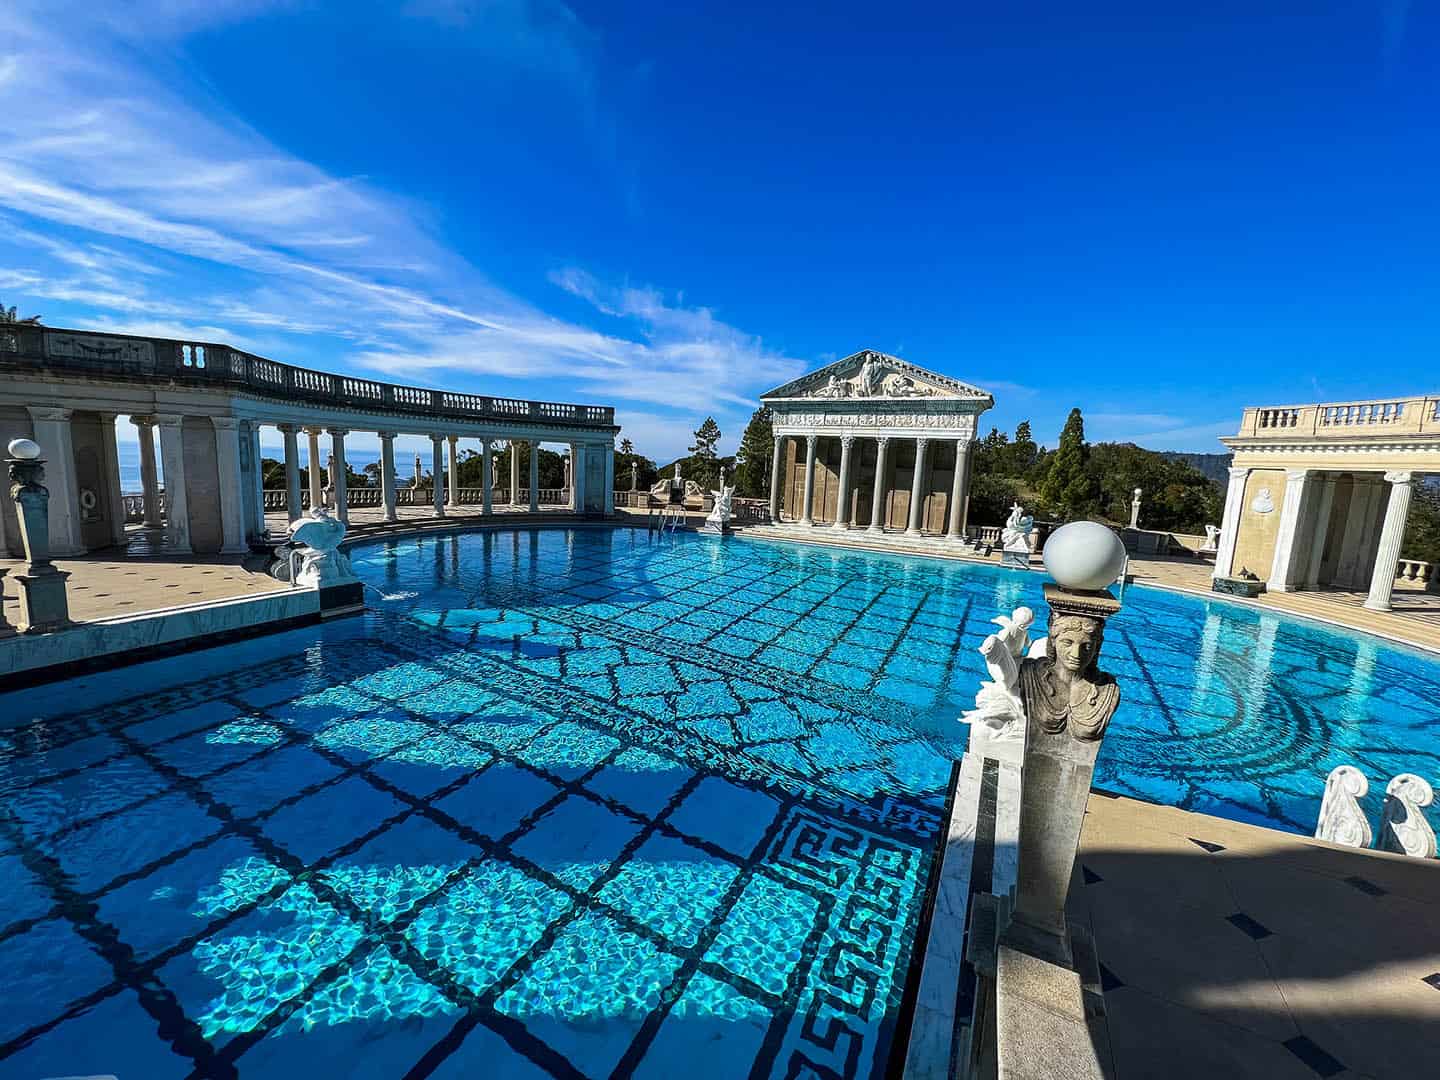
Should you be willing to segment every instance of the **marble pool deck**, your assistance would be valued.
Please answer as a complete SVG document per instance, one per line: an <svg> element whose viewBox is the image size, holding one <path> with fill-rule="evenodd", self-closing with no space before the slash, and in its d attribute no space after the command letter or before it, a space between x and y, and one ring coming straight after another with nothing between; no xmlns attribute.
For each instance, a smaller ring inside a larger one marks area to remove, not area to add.
<svg viewBox="0 0 1440 1080"><path fill-rule="evenodd" d="M1307 1080L1317 1077L1402 1078L1431 1075L1440 1056L1440 862L1352 849L1168 807L1094 793L1090 800L1070 897L1070 915L1092 930L1100 963L1106 1013L1096 1045L1108 1076L1123 1080L1148 1077Z"/></svg>

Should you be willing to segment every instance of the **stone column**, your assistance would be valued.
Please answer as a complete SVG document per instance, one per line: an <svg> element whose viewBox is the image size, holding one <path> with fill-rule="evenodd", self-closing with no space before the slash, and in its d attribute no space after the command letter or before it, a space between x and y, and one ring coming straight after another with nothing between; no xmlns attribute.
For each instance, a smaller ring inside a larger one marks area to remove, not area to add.
<svg viewBox="0 0 1440 1080"><path fill-rule="evenodd" d="M42 448L42 456L46 460L45 481L48 492L49 549L51 556L65 557L83 554L85 550L80 531L78 482L76 478L71 423L72 411L68 409L28 406L32 424L33 439Z"/></svg>
<svg viewBox="0 0 1440 1080"><path fill-rule="evenodd" d="M1308 565L1309 552L1304 541L1303 523L1309 502L1311 471L1304 469L1287 470L1287 481L1267 590L1275 592L1292 591L1299 577L1302 563Z"/></svg>
<svg viewBox="0 0 1440 1080"><path fill-rule="evenodd" d="M445 517L445 482L443 449L445 437L438 434L432 434L432 460L433 506L436 517Z"/></svg>
<svg viewBox="0 0 1440 1080"><path fill-rule="evenodd" d="M244 503L238 419L227 416L212 416L211 421L214 435L218 481L222 536L221 554L240 554L249 551L245 538Z"/></svg>
<svg viewBox="0 0 1440 1080"><path fill-rule="evenodd" d="M111 540L114 545L123 546L127 543L125 506L119 467L116 437L116 426L117 413L101 412L99 416L101 427L101 438L105 484L106 484Z"/></svg>
<svg viewBox="0 0 1440 1080"><path fill-rule="evenodd" d="M519 504L518 495L520 471L519 466L519 452L521 443L517 440L510 439L510 505L515 506ZM535 455L534 442L527 444L533 461ZM535 496L533 492L534 483L532 479L531 510L535 509ZM532 466L532 476L535 471Z"/></svg>
<svg viewBox="0 0 1440 1080"><path fill-rule="evenodd" d="M907 528L905 532L906 536L917 537L922 535L921 527L924 497L923 488L924 467L928 441L927 437L918 437L915 441L916 450Z"/></svg>
<svg viewBox="0 0 1440 1080"><path fill-rule="evenodd" d="M161 528L164 524L162 504L156 465L154 422L152 417L131 417L139 433L140 458L144 514L143 524L149 528Z"/></svg>
<svg viewBox="0 0 1440 1080"><path fill-rule="evenodd" d="M529 511L533 513L538 512L539 506L538 492L539 476L539 443L531 440L527 445L529 456Z"/></svg>
<svg viewBox="0 0 1440 1080"><path fill-rule="evenodd" d="M781 498L781 476L783 448L786 436L776 435L774 441L772 460L770 498L770 516L772 523L780 522Z"/></svg>
<svg viewBox="0 0 1440 1080"><path fill-rule="evenodd" d="M447 437L448 447L448 474L447 505L452 508L460 506L460 497L458 477L458 467L459 463L458 450L458 436L452 435Z"/></svg>
<svg viewBox="0 0 1440 1080"><path fill-rule="evenodd" d="M842 452L839 479L839 486L836 515L832 527L838 530L848 530L850 519L850 502L852 453L855 437L847 434L841 437Z"/></svg>
<svg viewBox="0 0 1440 1080"><path fill-rule="evenodd" d="M482 496L482 515L492 515L492 443L490 438L486 437L481 440L482 458L482 476L481 480Z"/></svg>
<svg viewBox="0 0 1440 1080"><path fill-rule="evenodd" d="M812 512L814 477L817 443L818 439L816 435L812 434L806 436L806 468L804 482L802 505L802 514L798 524L805 526L813 526Z"/></svg>
<svg viewBox="0 0 1440 1080"><path fill-rule="evenodd" d="M603 512L607 517L613 515L614 509L614 449L613 439L608 442L601 444L597 448L599 452L604 454L604 472Z"/></svg>
<svg viewBox="0 0 1440 1080"><path fill-rule="evenodd" d="M332 484L332 495L335 505L334 514L339 520L348 524L348 469L345 457L344 438L349 432L345 429L332 429L328 430L332 440L331 455L330 460L334 477Z"/></svg>
<svg viewBox="0 0 1440 1080"><path fill-rule="evenodd" d="M298 520L303 514L298 452L297 426L292 424L282 424L278 426L282 434L284 446L286 505L287 518L290 523Z"/></svg>
<svg viewBox="0 0 1440 1080"><path fill-rule="evenodd" d="M250 466L247 482L248 499L250 514L247 526L247 535L253 535L256 539L263 538L267 531L264 507L264 477L263 454L260 441L260 422L251 420L242 425L242 438L249 457Z"/></svg>
<svg viewBox="0 0 1440 1080"><path fill-rule="evenodd" d="M1378 508L1386 490L1381 477L1368 474L1353 474L1350 501L1340 547L1340 556L1337 564L1335 584L1350 588L1358 588L1365 584L1365 563L1374 535ZM1373 576L1373 563L1368 570Z"/></svg>
<svg viewBox="0 0 1440 1080"><path fill-rule="evenodd" d="M1386 472L1385 479L1390 486L1383 527L1368 596L1364 606L1369 609L1379 611L1390 611L1391 598L1413 490L1413 477L1409 471Z"/></svg>
<svg viewBox="0 0 1440 1080"><path fill-rule="evenodd" d="M1230 577L1234 571L1233 564L1249 471L1247 468L1230 467L1226 499L1222 516L1221 532L1212 578Z"/></svg>
<svg viewBox="0 0 1440 1080"><path fill-rule="evenodd" d="M877 442L877 456L872 498L871 521L866 531L873 534L884 534L885 502L887 491L886 482L886 470L888 466L888 457L889 437L878 437Z"/></svg>
<svg viewBox="0 0 1440 1080"><path fill-rule="evenodd" d="M385 522L394 522L398 520L394 452L394 444L395 432L382 431L378 433L381 443L381 461L380 465L383 515Z"/></svg>
<svg viewBox="0 0 1440 1080"><path fill-rule="evenodd" d="M947 539L958 541L964 539L965 534L973 441L967 438L956 440L956 459L948 517Z"/></svg>
<svg viewBox="0 0 1440 1080"><path fill-rule="evenodd" d="M305 428L308 437L310 506L313 511L323 505L323 472L320 462L319 444L320 428Z"/></svg>
<svg viewBox="0 0 1440 1080"><path fill-rule="evenodd" d="M569 453L564 462L564 473L563 486L566 490L570 509L574 511L578 510L578 503L576 499L575 464L575 458L577 449L576 444L572 443L568 445Z"/></svg>
<svg viewBox="0 0 1440 1080"><path fill-rule="evenodd" d="M1328 539L1336 482L1336 477L1332 474L1319 476L1316 481L1317 485L1315 517L1311 535L1311 549L1309 563L1304 575L1304 588L1313 589L1318 587L1325 549Z"/></svg>
<svg viewBox="0 0 1440 1080"><path fill-rule="evenodd" d="M586 482L587 444L577 443L572 445L570 464L570 481L572 493L572 506L576 514L582 514L586 512L587 483Z"/></svg>
<svg viewBox="0 0 1440 1080"><path fill-rule="evenodd" d="M160 429L160 444L167 505L166 518L165 547L170 553L185 554L191 553L185 461L183 442L183 416L176 414L165 414L154 417Z"/></svg>

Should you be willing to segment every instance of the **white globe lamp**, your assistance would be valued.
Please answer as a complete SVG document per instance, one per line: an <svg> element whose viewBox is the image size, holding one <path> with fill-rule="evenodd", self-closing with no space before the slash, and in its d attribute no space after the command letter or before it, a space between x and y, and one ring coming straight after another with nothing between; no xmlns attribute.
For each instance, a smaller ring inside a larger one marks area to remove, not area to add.
<svg viewBox="0 0 1440 1080"><path fill-rule="evenodd" d="M1116 581L1122 570L1126 556L1124 546L1112 530L1101 524L1089 521L1077 521L1062 526L1046 539L1042 553L1043 564L1056 582L1065 589L1090 592L1103 590Z"/></svg>
<svg viewBox="0 0 1440 1080"><path fill-rule="evenodd" d="M17 438L10 441L8 445L8 453L12 459L27 461L38 460L41 453L41 448L36 442L27 438Z"/></svg>

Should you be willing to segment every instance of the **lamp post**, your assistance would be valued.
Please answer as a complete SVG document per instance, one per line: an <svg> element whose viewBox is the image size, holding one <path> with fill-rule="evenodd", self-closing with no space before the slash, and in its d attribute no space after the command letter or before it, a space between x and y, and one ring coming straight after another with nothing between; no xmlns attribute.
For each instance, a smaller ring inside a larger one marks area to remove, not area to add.
<svg viewBox="0 0 1440 1080"><path fill-rule="evenodd" d="M65 583L70 573L56 569L49 559L49 493L42 483L44 473L40 447L30 439L21 438L10 441L8 465L11 483L10 496L15 503L27 562L26 573L14 575L19 588L21 615L17 625L22 633L41 633L61 629L70 624Z"/></svg>

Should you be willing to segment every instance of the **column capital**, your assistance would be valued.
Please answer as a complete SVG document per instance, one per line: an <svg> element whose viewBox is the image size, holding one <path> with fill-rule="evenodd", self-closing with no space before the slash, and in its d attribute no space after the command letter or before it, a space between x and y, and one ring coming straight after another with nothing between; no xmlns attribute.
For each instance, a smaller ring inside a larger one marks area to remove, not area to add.
<svg viewBox="0 0 1440 1080"><path fill-rule="evenodd" d="M300 425L292 423L278 423L274 425L278 430L284 434L298 434L301 429Z"/></svg>
<svg viewBox="0 0 1440 1080"><path fill-rule="evenodd" d="M239 424L239 419L232 416L210 416L211 424L217 429L224 430L238 430Z"/></svg>
<svg viewBox="0 0 1440 1080"><path fill-rule="evenodd" d="M444 437L452 444L458 443L461 436L454 434L449 434Z"/></svg>
<svg viewBox="0 0 1440 1080"><path fill-rule="evenodd" d="M1303 481L1307 479L1313 474L1314 470L1303 468L1298 469L1286 469L1287 482L1291 483Z"/></svg>
<svg viewBox="0 0 1440 1080"><path fill-rule="evenodd" d="M1409 485L1414 482L1413 473L1409 471L1387 471L1384 475L1385 481L1392 485Z"/></svg>
<svg viewBox="0 0 1440 1080"><path fill-rule="evenodd" d="M398 433L393 431L379 431L375 434L382 440L389 441L394 439Z"/></svg>
<svg viewBox="0 0 1440 1080"><path fill-rule="evenodd" d="M343 438L350 433L349 429L337 428L328 428L327 431L333 437Z"/></svg>
<svg viewBox="0 0 1440 1080"><path fill-rule="evenodd" d="M71 418L73 410L66 408L42 406L26 406L27 411L33 421L65 421Z"/></svg>
<svg viewBox="0 0 1440 1080"><path fill-rule="evenodd" d="M810 433L805 436L807 449L813 451L818 441L818 435L814 433Z"/></svg>
<svg viewBox="0 0 1440 1080"><path fill-rule="evenodd" d="M433 444L437 447L444 443L447 437L441 434L430 434L429 437Z"/></svg>
<svg viewBox="0 0 1440 1080"><path fill-rule="evenodd" d="M141 415L131 414L130 419L131 423L138 427L147 428L152 428L155 424L155 418L150 415Z"/></svg>
<svg viewBox="0 0 1440 1080"><path fill-rule="evenodd" d="M925 436L918 436L914 440L918 450L924 450L928 445L929 437Z"/></svg>
<svg viewBox="0 0 1440 1080"><path fill-rule="evenodd" d="M181 414L154 414L153 419L156 424L162 427L181 427L185 417Z"/></svg>
<svg viewBox="0 0 1440 1080"><path fill-rule="evenodd" d="M304 430L306 434L318 438L324 431L323 427L319 426L306 426Z"/></svg>
<svg viewBox="0 0 1440 1080"><path fill-rule="evenodd" d="M842 449L847 451L853 446L856 437L852 434L847 433L841 436L840 438Z"/></svg>
<svg viewBox="0 0 1440 1080"><path fill-rule="evenodd" d="M891 440L891 436L877 436L876 441L877 445L882 451L887 448Z"/></svg>
<svg viewBox="0 0 1440 1080"><path fill-rule="evenodd" d="M1246 478L1251 470L1249 467L1240 467L1232 466L1228 468L1228 473L1231 480Z"/></svg>

